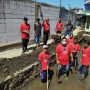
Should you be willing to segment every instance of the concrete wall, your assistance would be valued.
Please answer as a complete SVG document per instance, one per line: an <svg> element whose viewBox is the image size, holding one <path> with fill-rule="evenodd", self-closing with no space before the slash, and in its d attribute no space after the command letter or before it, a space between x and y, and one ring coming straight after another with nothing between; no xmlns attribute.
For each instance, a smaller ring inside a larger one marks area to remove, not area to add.
<svg viewBox="0 0 90 90"><path fill-rule="evenodd" d="M0 46L2 46L16 43L21 42L20 35L19 27L21 22L23 21L23 19L22 21L23 17L27 16L29 18L29 22L31 26L31 36L30 36L31 38L29 39L33 40L34 38L34 32L33 27L35 20L35 6L34 2L33 2L30 0L0 0ZM55 28L56 19L58 18L59 13L59 9L54 7L51 7L43 5L41 6L42 8L44 17L49 17L50 19L54 18L52 19L54 20L50 20L51 24L51 28L52 32L50 33L53 33Z"/></svg>
<svg viewBox="0 0 90 90"><path fill-rule="evenodd" d="M19 27L22 21L23 21L23 17L26 17L24 16L28 17L30 25L31 25L31 31L30 40L33 40L34 38L34 32L33 28L35 20L35 16L38 16L36 15L35 14L35 4L36 3L32 2L32 0L0 0L0 47L3 46L16 43L20 43L21 42L20 33ZM44 18L48 17L50 18L51 32L52 35L55 31L55 25L57 21L57 19L59 16L59 8L54 6L42 3L39 3L41 7ZM62 13L62 16L66 15L64 14L66 13ZM64 10L63 8L64 12L66 12L65 8ZM66 17L63 17L63 21L64 19ZM66 16L67 18L67 15Z"/></svg>
<svg viewBox="0 0 90 90"><path fill-rule="evenodd" d="M20 37L20 33L19 28L20 24L23 20L22 21L23 17L27 16L29 18L29 22L31 26L32 30L31 28L31 38L32 40L34 36L33 29L33 25L35 18L35 4L33 3L29 0L0 0L0 46L2 46L10 44L17 43L21 41Z"/></svg>
<svg viewBox="0 0 90 90"><path fill-rule="evenodd" d="M50 7L42 5L41 8L42 8L42 12L44 17L43 16L44 20L47 16L50 20L50 28L51 26L50 30L51 28L50 34L54 34L55 32L55 27L57 20L57 19L59 16L59 8L55 7L50 6L52 7Z"/></svg>

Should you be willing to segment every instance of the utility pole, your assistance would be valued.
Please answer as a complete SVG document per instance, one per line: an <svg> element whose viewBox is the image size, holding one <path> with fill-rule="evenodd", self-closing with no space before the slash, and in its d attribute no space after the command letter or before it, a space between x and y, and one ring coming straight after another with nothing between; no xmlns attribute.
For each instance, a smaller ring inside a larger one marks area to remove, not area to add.
<svg viewBox="0 0 90 90"><path fill-rule="evenodd" d="M60 19L61 13L61 0L60 1L60 6L59 17Z"/></svg>
<svg viewBox="0 0 90 90"><path fill-rule="evenodd" d="M36 13L37 15L36 10L37 5L36 7L37 1L35 0L35 23L36 21Z"/></svg>
<svg viewBox="0 0 90 90"><path fill-rule="evenodd" d="M71 8L70 4L68 4L69 8L69 19L70 21L71 12Z"/></svg>

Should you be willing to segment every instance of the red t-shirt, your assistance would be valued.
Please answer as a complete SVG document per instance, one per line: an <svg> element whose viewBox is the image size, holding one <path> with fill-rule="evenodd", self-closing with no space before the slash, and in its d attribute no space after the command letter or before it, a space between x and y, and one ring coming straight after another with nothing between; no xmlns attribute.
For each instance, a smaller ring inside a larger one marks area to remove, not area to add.
<svg viewBox="0 0 90 90"><path fill-rule="evenodd" d="M50 30L50 24L45 21L43 24L44 31L47 32Z"/></svg>
<svg viewBox="0 0 90 90"><path fill-rule="evenodd" d="M38 57L39 60L41 64L41 70L47 70L47 68L48 62L50 58L50 54L49 53L41 52Z"/></svg>
<svg viewBox="0 0 90 90"><path fill-rule="evenodd" d="M68 45L70 43L74 43L74 38L71 38L67 39Z"/></svg>
<svg viewBox="0 0 90 90"><path fill-rule="evenodd" d="M73 53L75 52L76 54L79 50L80 52L80 45L78 44L70 44L70 52Z"/></svg>
<svg viewBox="0 0 90 90"><path fill-rule="evenodd" d="M22 31L27 31L25 30L30 31L30 25L28 24L22 23L20 26L21 34L21 38L24 39L29 39L29 34Z"/></svg>
<svg viewBox="0 0 90 90"><path fill-rule="evenodd" d="M56 46L56 50L55 50L58 55L59 62L61 65L65 65L69 64L69 57L70 49L68 45L65 47L61 44L60 44Z"/></svg>
<svg viewBox="0 0 90 90"><path fill-rule="evenodd" d="M85 48L87 49L83 48L82 51L82 55L81 62L82 60L82 65L88 66L90 62L90 48Z"/></svg>
<svg viewBox="0 0 90 90"><path fill-rule="evenodd" d="M63 23L59 23L59 21L56 25L56 30L58 31L62 31L63 29Z"/></svg>

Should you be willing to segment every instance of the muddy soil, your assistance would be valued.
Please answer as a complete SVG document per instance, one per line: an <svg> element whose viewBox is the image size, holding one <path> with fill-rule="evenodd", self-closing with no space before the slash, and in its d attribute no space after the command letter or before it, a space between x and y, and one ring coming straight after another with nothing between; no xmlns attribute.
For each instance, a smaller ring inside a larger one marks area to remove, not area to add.
<svg viewBox="0 0 90 90"><path fill-rule="evenodd" d="M11 75L16 72L16 71L21 70L25 67L26 67L32 64L33 63L38 61L37 57L41 50L40 48L39 50L35 50L30 54L28 54L17 57L10 59L5 59L7 58L0 59L0 80L1 82L3 78L4 79L6 76ZM50 48L47 50L50 51L51 55L52 54L55 47L55 45L50 45Z"/></svg>
<svg viewBox="0 0 90 90"><path fill-rule="evenodd" d="M49 87L49 90L90 90L90 76L87 77L86 80L82 81L79 80L80 75L79 72L77 72L69 76L67 80L66 81L64 77L62 77L62 82L63 80L62 84L57 84L56 81L56 73L55 75L56 71L56 67L55 65L52 69L54 72L54 74ZM28 84L28 85L21 89L19 90L47 90L46 85L46 83L42 84L41 85L40 78L37 79L32 82L32 84Z"/></svg>
<svg viewBox="0 0 90 90"><path fill-rule="evenodd" d="M36 77L34 75L38 73L39 72L38 69L39 71L39 66L35 66L35 67L22 74L19 75L21 76L14 77L13 78L13 74L17 71L21 70L26 67L29 66L35 62L38 62L38 58L37 60L38 55L41 51L41 48L37 50L33 50L33 52L29 54L27 54L17 57L10 59L5 59L7 58L0 59L0 83L1 81L0 86L0 90L16 90L17 87L20 86L19 88L23 86L22 85L24 82L25 80L25 82L33 80L30 78L32 77ZM49 45L49 49L48 50L50 53L52 55L54 51L56 45L54 43L53 45ZM3 82L3 80L8 76L12 76L12 78L10 80ZM12 87L16 86L14 87L16 88L12 88L14 89L8 89L9 86ZM19 90L21 89L17 89L18 90Z"/></svg>

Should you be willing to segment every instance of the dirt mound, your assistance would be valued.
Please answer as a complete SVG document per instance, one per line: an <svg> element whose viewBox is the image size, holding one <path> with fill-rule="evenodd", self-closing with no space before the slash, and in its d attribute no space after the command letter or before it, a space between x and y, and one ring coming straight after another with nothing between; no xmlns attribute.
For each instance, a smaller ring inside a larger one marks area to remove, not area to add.
<svg viewBox="0 0 90 90"><path fill-rule="evenodd" d="M22 81L22 84L24 80L25 82L26 78L29 78L34 77L35 74L38 73L39 67L38 65L32 68L24 73L19 75L20 76L13 77L13 74L18 71L21 70L26 67L29 66L35 62L39 62L38 61L37 57L41 50L42 49L37 49L39 50L34 50L32 53L24 55L10 59L8 59L4 58L0 60L0 79L1 85L0 86L0 90L13 90L9 88L11 87L15 87L15 84L17 88L18 84L21 84ZM50 45L48 50L52 55L54 51L56 45L54 44L55 45ZM12 76L12 78L10 80L3 82L7 76ZM52 61L50 62L55 62L53 60L54 57L52 57ZM52 67L52 63L51 64Z"/></svg>

